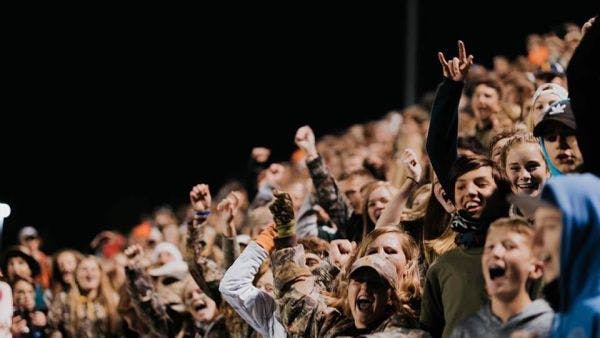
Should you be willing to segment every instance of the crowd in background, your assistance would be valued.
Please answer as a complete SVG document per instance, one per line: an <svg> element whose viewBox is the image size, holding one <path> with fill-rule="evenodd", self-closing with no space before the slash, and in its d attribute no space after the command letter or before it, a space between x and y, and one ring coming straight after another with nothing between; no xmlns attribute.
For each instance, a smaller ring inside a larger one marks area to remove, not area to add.
<svg viewBox="0 0 600 338"><path fill-rule="evenodd" d="M317 139L310 126L300 127L292 137L298 148L285 163L271 163L269 148L255 147L250 155L246 175L217 189L203 181L189 190L190 203L179 208L161 207L126 234L104 230L90 243L92 255L66 248L47 256L42 250L43 240L34 226L21 228L17 244L1 252L0 337L326 337L349 336L388 337L568 337L600 337L600 251L595 247L600 238L600 166L594 148L594 113L598 112L600 27L593 19L582 27L568 23L562 34L530 35L527 39L527 54L511 61L501 56L494 57L492 70L477 64L477 55L468 54L468 42L458 42L456 55L438 54L442 80L435 93L416 105L389 113L382 119L352 126L338 135L325 135Z"/></svg>

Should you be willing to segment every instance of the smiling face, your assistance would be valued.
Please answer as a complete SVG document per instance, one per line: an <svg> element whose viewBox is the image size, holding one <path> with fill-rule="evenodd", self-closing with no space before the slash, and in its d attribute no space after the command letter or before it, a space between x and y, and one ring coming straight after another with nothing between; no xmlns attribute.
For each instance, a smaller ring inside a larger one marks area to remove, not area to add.
<svg viewBox="0 0 600 338"><path fill-rule="evenodd" d="M391 294L392 290L387 283L374 269L365 267L357 270L352 274L348 288L348 300L351 314L354 320L355 327L359 329L367 328L372 324L377 323L385 318L387 305L391 303Z"/></svg>
<svg viewBox="0 0 600 338"><path fill-rule="evenodd" d="M75 272L76 281L82 291L87 292L98 289L100 285L101 279L101 272L100 268L98 264L94 259L86 258L79 263Z"/></svg>
<svg viewBox="0 0 600 338"><path fill-rule="evenodd" d="M7 271L8 279L10 280L14 279L18 276L22 278L31 278L32 272L27 262L24 258L17 256L12 257L8 260L7 267Z"/></svg>
<svg viewBox="0 0 600 338"><path fill-rule="evenodd" d="M373 223L376 223L385 208L392 197L390 190L386 186L381 186L372 191L367 200L367 209L368 215L370 219Z"/></svg>
<svg viewBox="0 0 600 338"><path fill-rule="evenodd" d="M528 278L539 278L541 275L541 264L534 257L532 253L532 245L533 231L522 233L506 227L495 227L491 226L488 232L482 258L483 273L487 292L492 298L496 298L504 302L509 302L519 296L527 295L526 286Z"/></svg>
<svg viewBox="0 0 600 338"><path fill-rule="evenodd" d="M541 152L540 146L536 143L520 143L508 149L505 166L507 175L511 183L513 192L518 193L524 193L531 196L535 196L539 195L544 185L546 180L551 176Z"/></svg>
<svg viewBox="0 0 600 338"><path fill-rule="evenodd" d="M534 249L537 255L543 262L545 271L543 277L545 284L549 283L560 276L560 260L562 229L562 218L559 209L548 207L539 207L535 213L535 232Z"/></svg>
<svg viewBox="0 0 600 338"><path fill-rule="evenodd" d="M218 312L216 303L201 290L193 280L189 280L186 284L184 294L186 306L195 320L204 323L209 323L217 316Z"/></svg>
<svg viewBox="0 0 600 338"><path fill-rule="evenodd" d="M472 217L476 219L480 217L488 199L490 198L495 191L497 187L492 174L492 168L488 166L483 166L473 170L472 170L458 177L455 184L455 204L458 210L464 210Z"/></svg>
<svg viewBox="0 0 600 338"><path fill-rule="evenodd" d="M398 276L398 280L402 281L406 275L407 263L406 255L404 253L402 249L402 237L397 233L384 233L373 241L366 249L365 256L376 254L380 254L395 265Z"/></svg>
<svg viewBox="0 0 600 338"><path fill-rule="evenodd" d="M16 282L13 288L13 296L14 306L20 308L24 308L30 311L34 310L35 304L35 292L34 288L32 284L24 280L20 280Z"/></svg>

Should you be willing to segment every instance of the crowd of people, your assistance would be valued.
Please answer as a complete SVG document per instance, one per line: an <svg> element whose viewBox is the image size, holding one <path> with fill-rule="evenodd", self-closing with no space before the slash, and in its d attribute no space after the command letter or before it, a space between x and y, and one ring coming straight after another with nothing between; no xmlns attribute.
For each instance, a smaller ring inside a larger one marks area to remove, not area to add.
<svg viewBox="0 0 600 338"><path fill-rule="evenodd" d="M600 213L600 166L594 152L594 113L598 111L600 23L592 19L580 27L565 23L564 34L531 35L527 41L528 54L511 61L498 55L491 70L480 65L461 40L455 57L438 53L442 80L432 100L387 114L383 119L350 127L341 134L316 138L311 126L301 126L293 137L298 148L286 163L270 163L270 149L259 147L252 150L246 176L220 187L216 195L206 182L190 188L190 203L175 211L169 207L161 207L125 235L106 229L91 242L92 255L66 248L49 257L41 250L42 238L33 226L22 227L17 244L3 251L0 261L0 337L341 337L600 337Z"/></svg>

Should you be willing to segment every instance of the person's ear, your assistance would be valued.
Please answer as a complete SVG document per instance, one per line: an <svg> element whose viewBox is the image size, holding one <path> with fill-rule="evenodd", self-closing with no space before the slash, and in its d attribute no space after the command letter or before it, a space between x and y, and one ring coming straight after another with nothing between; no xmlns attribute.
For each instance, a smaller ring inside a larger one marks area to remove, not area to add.
<svg viewBox="0 0 600 338"><path fill-rule="evenodd" d="M538 279L542 277L544 269L543 263L542 261L538 259L532 258L529 271L529 278L534 279Z"/></svg>

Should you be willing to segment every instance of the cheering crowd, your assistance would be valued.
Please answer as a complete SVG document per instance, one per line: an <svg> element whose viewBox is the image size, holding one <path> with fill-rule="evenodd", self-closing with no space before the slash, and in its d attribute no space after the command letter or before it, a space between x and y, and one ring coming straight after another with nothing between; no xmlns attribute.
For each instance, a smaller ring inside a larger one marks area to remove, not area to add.
<svg viewBox="0 0 600 338"><path fill-rule="evenodd" d="M216 189L205 182L189 188L190 203L179 208L161 207L126 234L104 230L91 242L92 255L66 248L48 256L41 250L42 238L33 226L21 228L17 244L3 251L0 260L0 337L429 337L600 337L600 214L600 162L594 150L594 114L600 111L600 23L592 18L581 27L565 23L562 34L529 35L526 54L512 61L498 55L491 70L479 65L463 41L458 41L456 56L438 54L442 79L432 99L387 114L383 119L352 126L340 134L316 138L311 126L301 126L293 137L298 148L285 163L271 163L269 148L253 148L245 176Z"/></svg>

